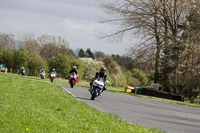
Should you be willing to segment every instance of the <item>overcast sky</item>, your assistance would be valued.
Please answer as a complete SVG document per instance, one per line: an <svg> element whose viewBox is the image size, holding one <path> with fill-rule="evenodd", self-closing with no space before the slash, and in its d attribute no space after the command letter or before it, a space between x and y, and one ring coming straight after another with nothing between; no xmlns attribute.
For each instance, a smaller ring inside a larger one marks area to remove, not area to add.
<svg viewBox="0 0 200 133"><path fill-rule="evenodd" d="M113 30L113 26L106 24L102 24L98 23L102 17L106 16L105 15L102 9L98 7L98 3L94 0L0 0L0 32L18 34L29 33L37 35L46 34L60 36L66 39L69 43L69 47L74 50L78 48L83 48L85 51L88 47L93 51L101 51L107 54L118 54L122 55L125 54L130 44L125 42L111 43L106 42L103 40L98 39L99 32L109 32Z"/></svg>

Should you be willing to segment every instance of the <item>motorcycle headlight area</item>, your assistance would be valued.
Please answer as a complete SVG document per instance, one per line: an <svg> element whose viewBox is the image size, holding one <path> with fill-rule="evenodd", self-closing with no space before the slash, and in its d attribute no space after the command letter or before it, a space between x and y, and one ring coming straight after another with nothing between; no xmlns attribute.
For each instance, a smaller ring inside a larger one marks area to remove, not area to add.
<svg viewBox="0 0 200 133"><path fill-rule="evenodd" d="M95 82L94 81L93 86L97 86L101 88L103 88L105 86L102 84L97 83L99 82Z"/></svg>

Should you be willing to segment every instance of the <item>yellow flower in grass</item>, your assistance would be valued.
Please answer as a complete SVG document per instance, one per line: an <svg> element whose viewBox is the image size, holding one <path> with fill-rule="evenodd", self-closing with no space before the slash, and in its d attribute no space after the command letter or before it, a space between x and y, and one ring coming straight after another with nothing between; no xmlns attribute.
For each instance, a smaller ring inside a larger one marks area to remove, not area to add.
<svg viewBox="0 0 200 133"><path fill-rule="evenodd" d="M26 128L27 131L31 129L27 128Z"/></svg>

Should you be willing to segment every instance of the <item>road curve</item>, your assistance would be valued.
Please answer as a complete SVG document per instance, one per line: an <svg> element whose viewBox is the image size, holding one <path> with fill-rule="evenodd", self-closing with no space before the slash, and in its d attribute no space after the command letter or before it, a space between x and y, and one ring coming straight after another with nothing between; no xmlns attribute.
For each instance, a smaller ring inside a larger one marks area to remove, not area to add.
<svg viewBox="0 0 200 133"><path fill-rule="evenodd" d="M113 93L105 91L102 96L96 98L94 101L90 99L90 94L88 88L84 88L75 86L74 88L70 88L69 86L65 85L57 84L60 86L66 91L71 94L76 98L101 111L110 113L115 114L124 120L130 123L137 123L137 124L149 127L156 128L166 131L168 133L200 133L200 109L186 106L179 105L172 103L151 99L133 96L129 96L121 94Z"/></svg>

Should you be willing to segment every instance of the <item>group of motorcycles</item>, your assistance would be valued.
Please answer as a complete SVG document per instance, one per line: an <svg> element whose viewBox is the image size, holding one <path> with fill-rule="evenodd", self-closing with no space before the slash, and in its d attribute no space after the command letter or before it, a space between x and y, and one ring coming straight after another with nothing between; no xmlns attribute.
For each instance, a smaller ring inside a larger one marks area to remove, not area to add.
<svg viewBox="0 0 200 133"><path fill-rule="evenodd" d="M96 97L100 96L102 92L105 85L105 84L102 78L98 77L100 78L94 79L93 83L92 81L91 91L90 89L91 99L94 100L95 100ZM78 77L75 72L74 72L70 74L68 80L69 83L71 88L73 88L77 83L77 79ZM54 82L55 78L56 78L56 74L52 72L51 74L50 72L50 81L53 82ZM40 75L41 79L45 79L45 72L41 72Z"/></svg>
<svg viewBox="0 0 200 133"><path fill-rule="evenodd" d="M76 85L78 76L77 76L75 72L74 72L69 75L69 79L68 80L71 87L72 88ZM54 82L54 81L56 77L56 73L52 72L50 74L50 81L53 82ZM45 79L45 72L41 72L40 75L41 79Z"/></svg>

